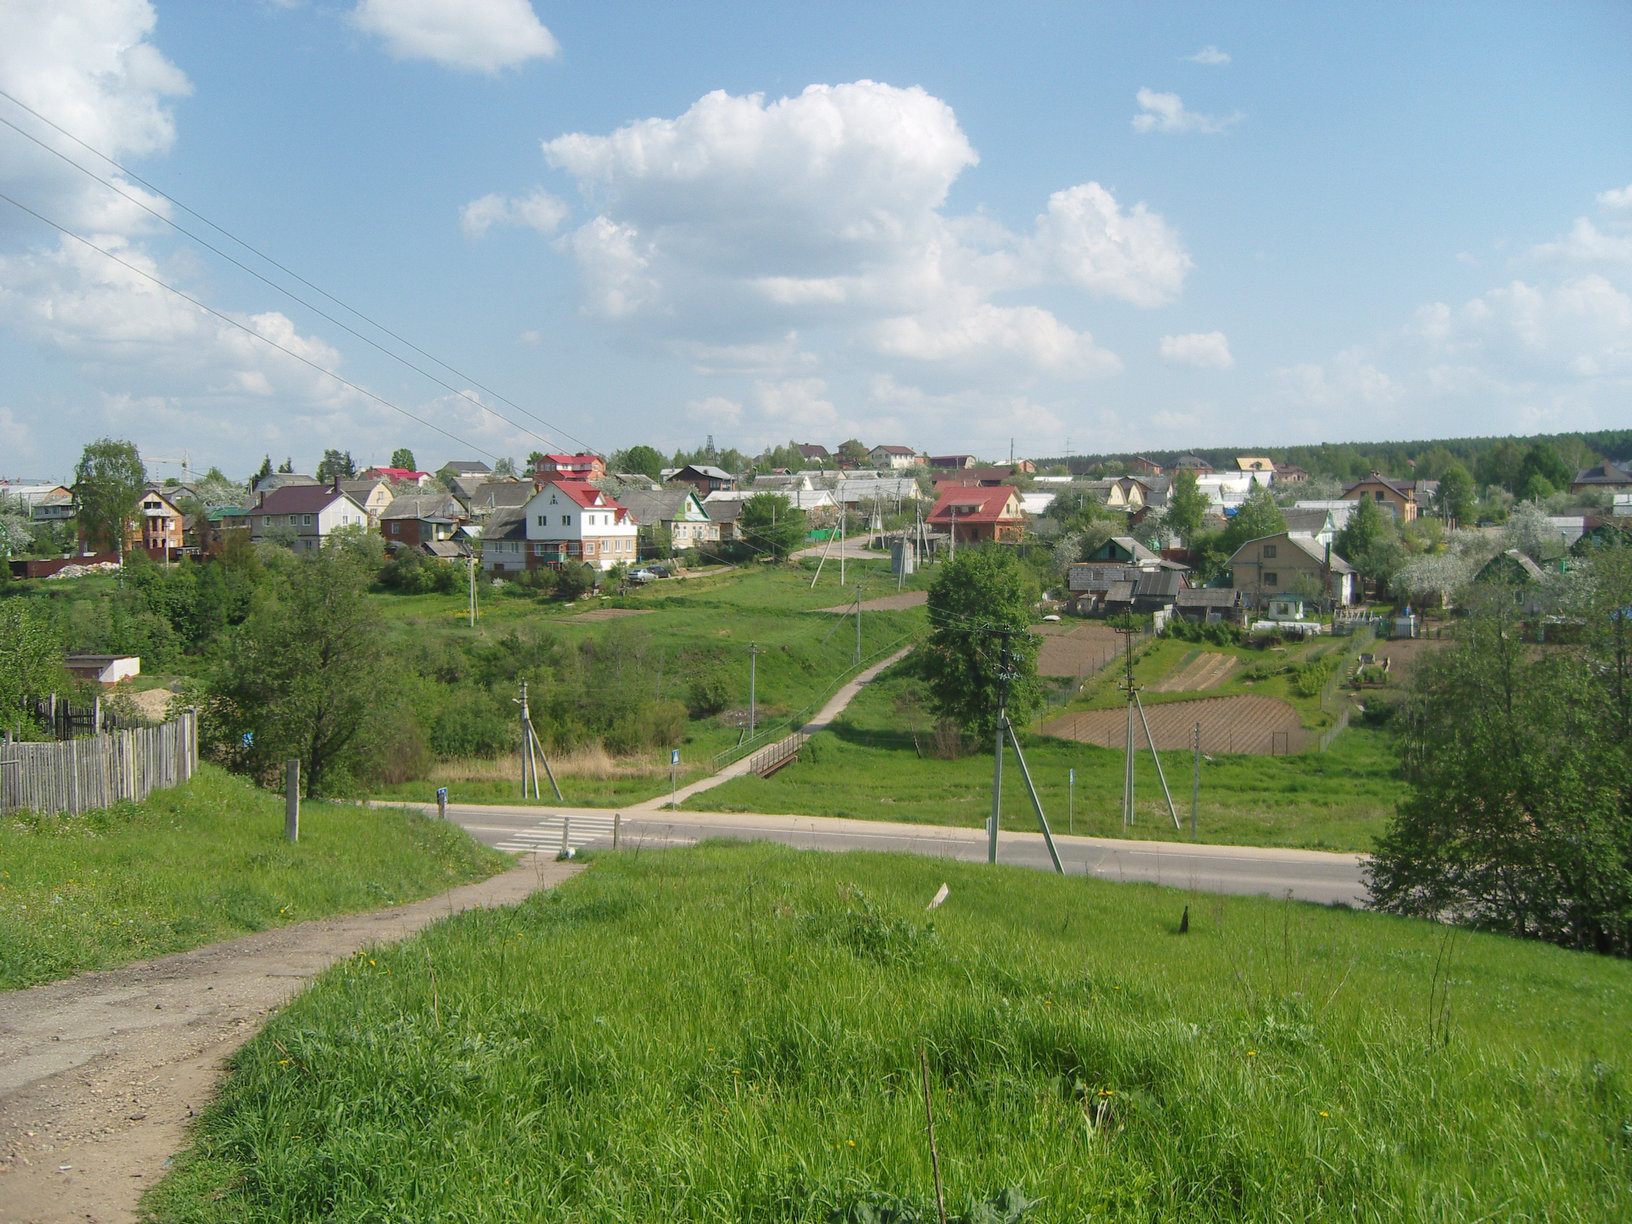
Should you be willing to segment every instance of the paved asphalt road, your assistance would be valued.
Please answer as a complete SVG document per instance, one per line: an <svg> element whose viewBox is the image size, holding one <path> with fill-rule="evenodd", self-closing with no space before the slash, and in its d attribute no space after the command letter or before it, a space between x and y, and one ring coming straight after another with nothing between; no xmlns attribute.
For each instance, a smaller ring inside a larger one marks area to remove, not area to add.
<svg viewBox="0 0 1632 1224"><path fill-rule="evenodd" d="M1055 834L1055 841L1067 873L1113 880L1152 882L1190 890L1293 898L1318 903L1362 903L1361 856L1297 850L1075 837ZM661 811L629 810L620 816L619 842L626 847L684 845L710 838L777 841L792 846L836 851L859 849L904 851L966 861L985 861L987 841L983 830L816 817ZM603 809L576 809L523 806L450 805L447 814L484 843L517 853L558 853L564 834L571 846L611 846L612 814ZM1049 870L1051 866L1040 834L1005 832L1000 836L998 861Z"/></svg>

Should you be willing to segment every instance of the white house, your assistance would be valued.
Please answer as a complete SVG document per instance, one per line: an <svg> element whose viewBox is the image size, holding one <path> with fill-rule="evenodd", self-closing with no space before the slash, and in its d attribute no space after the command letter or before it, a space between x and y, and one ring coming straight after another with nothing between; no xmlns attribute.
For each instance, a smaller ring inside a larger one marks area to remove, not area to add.
<svg viewBox="0 0 1632 1224"><path fill-rule="evenodd" d="M274 540L287 543L295 552L317 552L330 534L342 527L368 528L367 510L336 485L288 485L259 495L258 503L245 511L253 543Z"/></svg>
<svg viewBox="0 0 1632 1224"><path fill-rule="evenodd" d="M637 523L624 507L601 490L586 482L566 480L545 480L524 507L524 536L528 551L528 568L577 560L604 571L620 564L633 564L637 559Z"/></svg>

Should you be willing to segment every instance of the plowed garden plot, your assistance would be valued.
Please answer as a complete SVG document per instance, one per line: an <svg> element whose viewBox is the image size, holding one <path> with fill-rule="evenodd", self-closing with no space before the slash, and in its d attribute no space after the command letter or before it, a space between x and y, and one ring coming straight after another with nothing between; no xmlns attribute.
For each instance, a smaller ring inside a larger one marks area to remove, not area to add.
<svg viewBox="0 0 1632 1224"><path fill-rule="evenodd" d="M909 609L927 604L928 591L918 590L864 600L861 607L864 612L873 611L895 611ZM818 609L823 612L836 613L854 611L856 605L853 603Z"/></svg>
<svg viewBox="0 0 1632 1224"><path fill-rule="evenodd" d="M1043 638L1038 660L1038 674L1047 677L1087 677L1118 658L1122 648L1120 636L1110 626L1100 623L1080 623L1076 624L1045 624L1034 629Z"/></svg>
<svg viewBox="0 0 1632 1224"><path fill-rule="evenodd" d="M1201 691L1217 687L1238 665L1238 660L1235 656L1214 652L1202 652L1198 657L1152 686L1152 691L1167 692Z"/></svg>
<svg viewBox="0 0 1632 1224"><path fill-rule="evenodd" d="M652 609L600 608L574 614L575 619L581 621L605 621L652 614Z"/></svg>
<svg viewBox="0 0 1632 1224"><path fill-rule="evenodd" d="M1258 694L1146 705L1145 714L1158 750L1181 750L1193 747L1195 726L1199 721L1202 728L1201 745L1203 753L1280 755L1300 752L1314 740L1316 733L1302 728L1297 711L1286 702ZM1043 725L1044 734L1109 748L1123 747L1126 739L1126 717L1124 708L1072 712ZM1143 728L1135 724L1136 745L1145 747Z"/></svg>

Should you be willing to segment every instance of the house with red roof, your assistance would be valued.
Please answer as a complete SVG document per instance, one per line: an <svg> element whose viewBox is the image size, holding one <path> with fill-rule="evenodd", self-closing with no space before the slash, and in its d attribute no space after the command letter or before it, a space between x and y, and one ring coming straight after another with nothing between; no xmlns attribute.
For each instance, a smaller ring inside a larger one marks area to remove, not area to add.
<svg viewBox="0 0 1632 1224"><path fill-rule="evenodd" d="M604 571L620 564L636 563L638 526L626 508L600 489L584 481L546 479L517 515L493 516L483 534L484 567L536 569L575 560ZM519 551L509 547L520 543Z"/></svg>
<svg viewBox="0 0 1632 1224"><path fill-rule="evenodd" d="M397 467L378 466L367 469L361 474L361 478L391 481L395 483L412 484L423 487L432 477L432 473Z"/></svg>
<svg viewBox="0 0 1632 1224"><path fill-rule="evenodd" d="M946 530L954 544L990 541L1015 542L1022 538L1026 520L1019 492L1015 487L1006 485L991 487L947 485L939 490L937 500L926 521L932 530Z"/></svg>
<svg viewBox="0 0 1632 1224"><path fill-rule="evenodd" d="M605 460L600 456L592 454L548 454L540 456L535 462L534 469L535 482L560 478L575 481L589 481L606 476Z"/></svg>

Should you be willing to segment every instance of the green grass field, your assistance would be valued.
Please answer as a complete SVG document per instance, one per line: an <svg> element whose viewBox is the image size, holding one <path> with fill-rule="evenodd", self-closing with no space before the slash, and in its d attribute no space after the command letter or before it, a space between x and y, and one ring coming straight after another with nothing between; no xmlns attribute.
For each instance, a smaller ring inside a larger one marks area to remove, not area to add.
<svg viewBox="0 0 1632 1224"><path fill-rule="evenodd" d="M507 865L505 856L480 846L455 826L409 812L304 802L298 844L283 841L284 801L206 764L194 779L178 788L155 792L142 804L124 804L78 817L43 817L27 814L0 818L0 989L18 988L311 918L408 902L491 874Z"/></svg>
<svg viewBox="0 0 1632 1224"><path fill-rule="evenodd" d="M709 761L737 745L749 700L749 649L757 645L754 691L760 728L784 727L789 717L810 713L849 674L857 643L854 618L820 610L854 601L859 572L863 598L895 593L895 584L877 561L849 566L848 585L839 587L836 568L829 565L813 591L811 569L795 566L757 566L702 578L654 582L616 600L581 599L574 607L503 597L494 601L502 612L473 631L480 638L514 630L519 622L545 628L571 647L589 647L626 661L655 695L686 702L691 677L699 671L717 672L728 686L728 715L688 719L682 741L681 784L712 772ZM575 770L570 760L556 773L568 802L580 806L615 806L655 797L669 790L667 745L625 770ZM393 635L401 641L470 636L458 596L378 596ZM426 800L437 785L446 785L463 800L473 802L520 802L519 765L512 782L484 764L469 776L445 767L433 770L429 780L373 791L376 797ZM923 608L862 614L860 649L864 660L872 660L916 635L926 622ZM517 608L532 618L516 621ZM547 802L557 802L545 783Z"/></svg>
<svg viewBox="0 0 1632 1224"><path fill-rule="evenodd" d="M794 813L978 827L990 816L992 771L990 748L951 761L933 758L923 688L902 665L866 688L832 728L813 738L798 761L765 780L751 775L704 792L682 806L698 810ZM1282 756L1216 755L1202 763L1197 825L1199 841L1350 851L1368 850L1404 791L1391 735L1354 725L1337 738L1328 752ZM1122 752L1040 736L1022 736L1028 764L1054 830L1121 837ZM1149 751L1138 755L1135 788L1138 821L1130 835L1165 840L1188 840L1194 758L1187 752L1163 752L1163 764L1184 828L1173 828ZM1011 751L1006 753L1003 827L1034 830L1037 824ZM1077 771L1073 802L1068 771Z"/></svg>
<svg viewBox="0 0 1632 1224"><path fill-rule="evenodd" d="M919 1058L926 1061L948 1214L958 1220L1015 1218L972 1211L1012 1188L1033 1201L1027 1223L1094 1220L1623 1221L1632 1211L1632 964L1377 915L1250 898L1224 898L901 856L820 853L714 843L688 850L598 857L585 874L512 910L472 912L331 969L241 1051L176 1168L143 1205L164 1222L387 1221L924 1221L936 1219ZM944 881L951 895L933 915L924 906ZM1175 931L1188 902L1190 933Z"/></svg>

